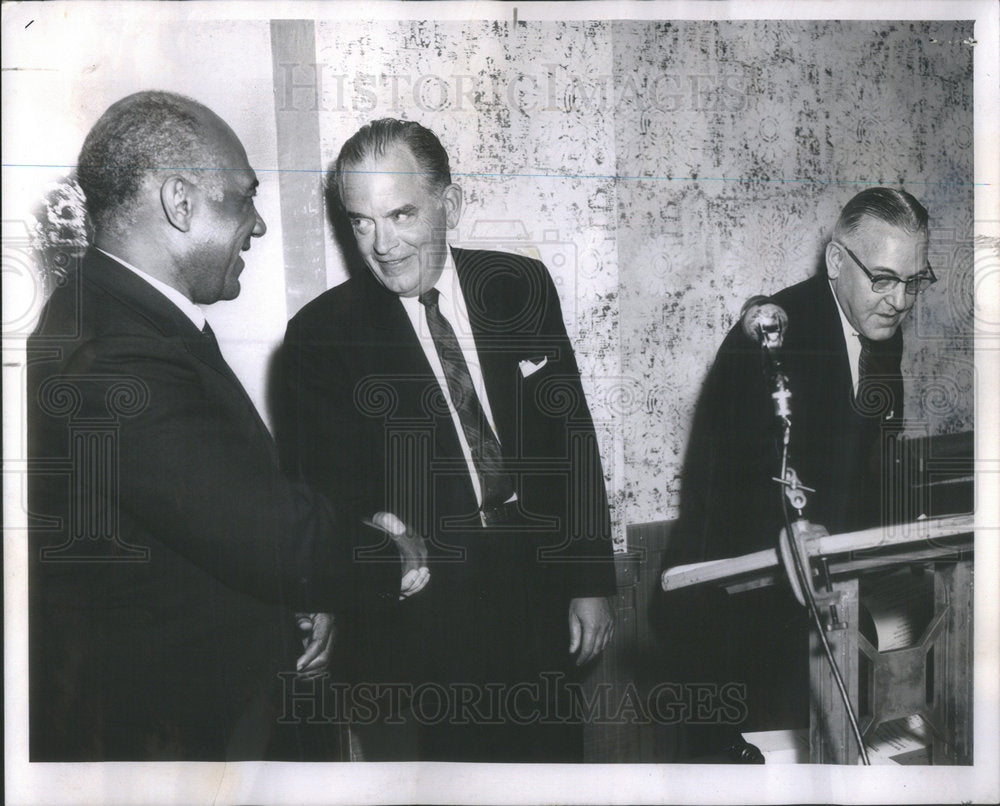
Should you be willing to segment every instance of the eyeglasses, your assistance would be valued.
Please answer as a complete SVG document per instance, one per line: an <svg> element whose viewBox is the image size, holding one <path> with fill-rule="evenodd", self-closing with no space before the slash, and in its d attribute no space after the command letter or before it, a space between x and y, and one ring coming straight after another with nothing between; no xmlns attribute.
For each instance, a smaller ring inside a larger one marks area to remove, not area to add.
<svg viewBox="0 0 1000 806"><path fill-rule="evenodd" d="M862 270L871 282L872 292L879 294L887 294L893 292L900 283L904 283L904 293L913 296L925 290L937 280L930 264L926 264L926 271L913 276L906 280L890 275L873 275L860 259L845 245L835 242L843 249Z"/></svg>

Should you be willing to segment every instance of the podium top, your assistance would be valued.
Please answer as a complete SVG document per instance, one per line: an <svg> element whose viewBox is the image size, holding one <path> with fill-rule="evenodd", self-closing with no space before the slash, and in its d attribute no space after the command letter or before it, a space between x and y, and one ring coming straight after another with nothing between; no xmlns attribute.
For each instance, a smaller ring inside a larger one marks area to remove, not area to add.
<svg viewBox="0 0 1000 806"><path fill-rule="evenodd" d="M853 555L839 563L831 564L831 571L835 573L879 565L926 559L954 553L956 546L935 542L971 534L974 528L974 515L968 514L923 520L834 535L807 537L805 541L806 553L811 557L832 557L848 554ZM759 585L769 584L780 562L776 549L768 549L737 557L672 567L663 572L661 583L664 592L708 582L734 582L738 580L756 579ZM857 552L865 551L869 556L858 558ZM890 549L888 556L880 551Z"/></svg>

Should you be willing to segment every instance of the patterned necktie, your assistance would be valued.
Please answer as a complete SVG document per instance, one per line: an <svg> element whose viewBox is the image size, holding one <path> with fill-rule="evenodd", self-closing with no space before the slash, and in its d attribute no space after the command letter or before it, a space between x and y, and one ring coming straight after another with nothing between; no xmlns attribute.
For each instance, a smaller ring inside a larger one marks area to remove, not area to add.
<svg viewBox="0 0 1000 806"><path fill-rule="evenodd" d="M863 414L880 414L884 420L894 420L897 411L901 411L902 397L901 383L892 365L892 357L889 351L878 346L871 340L859 333L858 338L861 344L858 369L858 385L856 400Z"/></svg>
<svg viewBox="0 0 1000 806"><path fill-rule="evenodd" d="M454 331L448 321L441 313L438 305L439 291L433 288L418 296L419 302L425 306L427 322L443 369L452 402L458 414L479 477L482 494L482 509L486 510L504 503L514 494L513 485L509 474L505 471L499 443L489 424L474 388L471 375Z"/></svg>
<svg viewBox="0 0 1000 806"><path fill-rule="evenodd" d="M859 361L858 375L859 379L858 384L858 394L860 395L863 387L874 373L872 346L871 340L864 336L859 334L858 336L861 346Z"/></svg>

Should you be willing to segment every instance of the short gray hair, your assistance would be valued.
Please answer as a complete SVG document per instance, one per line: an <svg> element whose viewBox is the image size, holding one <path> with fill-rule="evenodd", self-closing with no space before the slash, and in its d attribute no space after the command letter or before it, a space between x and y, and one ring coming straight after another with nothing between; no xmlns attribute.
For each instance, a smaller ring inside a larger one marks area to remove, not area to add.
<svg viewBox="0 0 1000 806"><path fill-rule="evenodd" d="M192 99L175 93L151 90L128 95L110 106L88 133L79 155L76 173L77 180L85 195L88 214L98 231L116 231L131 223L136 200L145 178L154 172L171 171L187 177L198 177L210 193L217 193L222 188L222 177L209 169L217 166L217 148L198 113L201 109L211 114L207 107Z"/></svg>
<svg viewBox="0 0 1000 806"><path fill-rule="evenodd" d="M834 229L833 237L835 241L855 231L863 218L869 217L913 233L925 232L928 227L928 212L911 194L906 191L883 187L873 187L862 191L854 196L843 208Z"/></svg>
<svg viewBox="0 0 1000 806"><path fill-rule="evenodd" d="M342 203L343 176L348 166L359 164L366 159L384 156L391 147L399 145L407 147L415 159L429 187L440 191L452 183L448 154L433 131L416 122L384 117L364 125L344 143L335 161L329 168L326 179L326 198L329 210L333 210L338 202Z"/></svg>

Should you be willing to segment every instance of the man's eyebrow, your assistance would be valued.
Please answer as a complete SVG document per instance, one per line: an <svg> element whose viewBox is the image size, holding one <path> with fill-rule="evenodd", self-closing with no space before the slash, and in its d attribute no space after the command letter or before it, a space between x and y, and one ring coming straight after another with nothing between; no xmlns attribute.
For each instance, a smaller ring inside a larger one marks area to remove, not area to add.
<svg viewBox="0 0 1000 806"><path fill-rule="evenodd" d="M928 261L921 269L905 278L901 276L895 271L878 267L872 269L872 273L875 278L889 277L900 282L905 282L916 277L926 277L931 266Z"/></svg>
<svg viewBox="0 0 1000 806"><path fill-rule="evenodd" d="M386 218L390 218L402 214L410 214L414 212L419 208L416 205L409 203L393 209L380 216ZM371 218L371 216L358 212L345 209L345 212L348 218Z"/></svg>
<svg viewBox="0 0 1000 806"><path fill-rule="evenodd" d="M259 181L256 177L249 183L245 184L241 182L242 188L239 192L243 195L254 194L259 186Z"/></svg>

